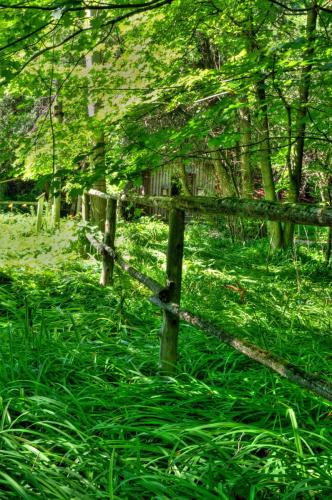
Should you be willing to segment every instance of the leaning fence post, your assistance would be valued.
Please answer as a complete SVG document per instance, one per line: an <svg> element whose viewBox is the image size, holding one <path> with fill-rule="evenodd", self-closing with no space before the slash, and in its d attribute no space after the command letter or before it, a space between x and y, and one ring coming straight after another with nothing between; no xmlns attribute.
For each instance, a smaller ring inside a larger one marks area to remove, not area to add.
<svg viewBox="0 0 332 500"><path fill-rule="evenodd" d="M117 199L107 199L105 223L104 244L108 246L114 250L114 246L116 226ZM100 280L100 285L105 286L108 284L112 284L113 278L114 261L114 257L105 251L103 254L102 266L102 270Z"/></svg>
<svg viewBox="0 0 332 500"><path fill-rule="evenodd" d="M36 225L36 229L37 233L39 233L42 227L43 219L43 213L45 197L45 193L42 193L37 199L38 204L37 205L37 212Z"/></svg>
<svg viewBox="0 0 332 500"><path fill-rule="evenodd" d="M180 305L183 254L184 234L184 226L185 214L184 210L176 209L171 209L169 213L169 233L167 254L166 283L169 292L168 297L168 302ZM179 328L179 318L173 314L167 311L163 311L163 323L161 329L160 360L160 372L164 375L173 375L176 369L177 355L177 343Z"/></svg>

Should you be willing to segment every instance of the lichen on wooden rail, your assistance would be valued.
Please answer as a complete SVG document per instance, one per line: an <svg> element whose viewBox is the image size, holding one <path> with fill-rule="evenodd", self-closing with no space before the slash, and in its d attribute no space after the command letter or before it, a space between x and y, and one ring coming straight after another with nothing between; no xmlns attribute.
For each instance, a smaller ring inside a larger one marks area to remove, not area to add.
<svg viewBox="0 0 332 500"><path fill-rule="evenodd" d="M243 340L224 331L220 328L201 318L192 314L185 310L181 309L176 305L163 302L159 297L149 297L150 302L162 309L174 314L187 323L201 330L210 335L215 337L222 342L232 347L251 359L269 368L288 380L332 402L332 384L314 375L310 374L290 363L278 357L272 353L257 346L247 341Z"/></svg>
<svg viewBox="0 0 332 500"><path fill-rule="evenodd" d="M99 191L95 189L90 189L88 192L89 195L98 197L106 200L115 199L119 199L119 196L115 195L110 195L103 192Z"/></svg>
<svg viewBox="0 0 332 500"><path fill-rule="evenodd" d="M87 234L87 238L94 247L101 253L107 252L111 254L119 265L134 278L151 290L156 295L149 299L154 305L175 315L187 323L203 331L209 335L215 337L222 342L232 347L249 358L267 367L285 378L301 387L309 390L313 393L326 399L332 402L332 384L314 375L310 374L290 363L281 359L272 353L226 332L220 328L201 318L192 314L176 305L168 303L163 300L163 294L165 290L159 283L128 265L123 259L118 256L116 252L102 243L98 242L94 236Z"/></svg>
<svg viewBox="0 0 332 500"><path fill-rule="evenodd" d="M186 210L195 213L204 213L226 215L285 222L290 222L298 224L321 226L332 226L332 208L327 206L322 206L296 203L292 204L288 203L273 202L264 200L240 199L236 198L200 197L164 197L160 196L156 197L133 195L124 195L120 198L144 206L167 209L176 208Z"/></svg>
<svg viewBox="0 0 332 500"><path fill-rule="evenodd" d="M142 196L128 193L129 194L110 195L91 189L88 193L93 196L98 196L105 199L118 199L122 201L129 202L143 206L166 209L176 208L189 211L195 213L204 213L244 217L269 220L273 221L290 222L297 224L313 225L318 226L328 226L332 227L332 207L298 203L285 203L262 200L242 199L234 198L200 197L196 196L188 197Z"/></svg>
<svg viewBox="0 0 332 500"><path fill-rule="evenodd" d="M38 204L38 202L36 201L0 201L0 205L18 205L29 206L34 205L34 206Z"/></svg>

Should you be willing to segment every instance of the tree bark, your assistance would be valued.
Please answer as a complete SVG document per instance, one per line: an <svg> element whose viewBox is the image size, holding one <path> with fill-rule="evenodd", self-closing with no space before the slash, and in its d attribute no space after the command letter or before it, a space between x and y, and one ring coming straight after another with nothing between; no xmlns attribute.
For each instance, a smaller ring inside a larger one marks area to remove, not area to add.
<svg viewBox="0 0 332 500"><path fill-rule="evenodd" d="M55 152L52 153L55 155L54 162L54 168L53 189L52 212L52 224L53 228L59 227L60 223L61 199L61 178L59 174L59 168L57 156ZM54 118L55 124L60 125L63 123L63 117L64 117L62 101L60 99L58 95L55 102L54 111Z"/></svg>
<svg viewBox="0 0 332 500"><path fill-rule="evenodd" d="M314 0L311 8L308 12L307 17L306 35L307 37L307 47L304 53L304 60L309 62L302 68L300 83L296 118L295 122L296 136L296 140L291 170L289 177L288 201L293 203L298 202L301 185L303 165L306 126L306 122L308 111L308 106L310 91L312 65L312 60L315 50L314 45L317 23L318 9L316 0ZM284 230L284 242L286 247L293 246L294 234L294 224L286 224Z"/></svg>
<svg viewBox="0 0 332 500"><path fill-rule="evenodd" d="M99 191L106 192L105 161L105 140L103 132L96 136L96 142L95 147L90 159L91 161L91 167L99 173L98 178L92 187ZM106 201L97 197L92 197L90 204L90 219L103 233L104 227L106 215ZM89 118L94 118L96 114L96 105L89 97L87 109ZM85 65L88 72L93 68L93 53L88 53L85 57ZM91 11L87 8L86 13L87 20L86 23L89 28L91 24L90 19L93 17Z"/></svg>
<svg viewBox="0 0 332 500"><path fill-rule="evenodd" d="M235 184L230 171L228 165L226 165L221 155L220 151L216 150L210 150L210 156L214 167L215 173L219 183L222 196L237 196L237 192Z"/></svg>
<svg viewBox="0 0 332 500"><path fill-rule="evenodd" d="M269 125L268 108L266 98L265 80L263 78L257 82L255 87L257 100L260 114L258 128L258 139L260 143L260 149L259 153L260 161L260 166L262 177L265 199L269 201L275 201L277 200L271 162L271 151ZM268 228L270 237L271 245L274 249L283 247L283 240L282 227L280 222L268 222Z"/></svg>
<svg viewBox="0 0 332 500"><path fill-rule="evenodd" d="M253 170L251 162L250 146L251 142L251 123L250 110L249 110L247 98L241 98L243 105L238 112L240 134L239 149L240 156L239 158L241 171L242 183L241 195L245 198L252 197L254 189L253 176Z"/></svg>

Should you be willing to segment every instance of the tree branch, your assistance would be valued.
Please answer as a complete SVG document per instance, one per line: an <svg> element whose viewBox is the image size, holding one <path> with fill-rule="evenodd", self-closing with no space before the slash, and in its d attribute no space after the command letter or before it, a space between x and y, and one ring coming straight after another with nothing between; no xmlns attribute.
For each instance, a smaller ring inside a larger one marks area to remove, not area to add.
<svg viewBox="0 0 332 500"><path fill-rule="evenodd" d="M52 21L45 23L37 28L33 31L17 39L10 42L6 45L0 47L0 52L5 50L31 37L41 31L45 28L53 23L53 19Z"/></svg>
<svg viewBox="0 0 332 500"><path fill-rule="evenodd" d="M306 13L311 10L312 10L312 7L302 8L294 8L287 5L283 3L278 0L267 0L271 3L279 6L286 10L295 14L299 14ZM319 10L332 14L332 9L330 9L324 6L317 5L317 10Z"/></svg>
<svg viewBox="0 0 332 500"><path fill-rule="evenodd" d="M8 5L4 4L0 4L0 9L29 10L35 10L51 12L58 10L61 10L63 13L68 12L73 12L89 10L100 11L104 10L127 9L154 8L154 7L158 8L160 0L151 0L150 2L136 3L112 4L90 5L79 6L73 7L66 7L62 4L53 5L45 6L31 5L19 4ZM165 0L162 4L169 4L173 2L173 0Z"/></svg>

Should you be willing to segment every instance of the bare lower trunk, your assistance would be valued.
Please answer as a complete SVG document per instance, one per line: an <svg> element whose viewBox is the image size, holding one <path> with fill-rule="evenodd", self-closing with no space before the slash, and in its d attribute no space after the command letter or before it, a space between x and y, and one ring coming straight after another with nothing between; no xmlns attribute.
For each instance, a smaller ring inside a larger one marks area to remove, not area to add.
<svg viewBox="0 0 332 500"><path fill-rule="evenodd" d="M238 110L239 120L239 129L240 133L239 150L240 158L239 156L240 163L242 182L242 187L241 194L244 198L248 198L252 196L254 188L253 183L253 171L252 167L250 154L251 134L251 125L250 112L248 106L247 99L243 97L242 101L245 105Z"/></svg>
<svg viewBox="0 0 332 500"><path fill-rule="evenodd" d="M271 161L271 151L269 125L268 112L266 99L265 82L263 79L256 83L256 95L260 110L260 114L258 128L258 138L260 145L259 160L262 177L263 186L266 200L271 201L276 201L277 199L274 182ZM280 222L269 222L268 227L271 244L273 248L282 248L283 244L283 240L282 227Z"/></svg>
<svg viewBox="0 0 332 500"><path fill-rule="evenodd" d="M316 30L318 9L316 0L312 4L312 8L308 11L306 32L307 36L307 48L303 56L304 60L309 61L307 65L303 67L301 74L295 129L296 127L296 140L294 154L292 160L292 166L290 174L289 184L288 201L294 203L298 201L301 186L303 163L305 139L306 123L307 118L312 66L312 60L314 53L314 42ZM285 246L292 246L294 237L294 225L290 224L286 224L284 230L285 234L284 238Z"/></svg>
<svg viewBox="0 0 332 500"><path fill-rule="evenodd" d="M213 149L210 153L214 168L215 172L220 188L220 192L222 196L237 196L237 192L231 172L229 166L226 164L219 151Z"/></svg>
<svg viewBox="0 0 332 500"><path fill-rule="evenodd" d="M332 227L329 227L328 233L327 246L325 258L326 258L326 264L329 265L331 259L332 241Z"/></svg>
<svg viewBox="0 0 332 500"><path fill-rule="evenodd" d="M54 156L53 175L53 190L52 213L52 224L53 228L59 227L60 223L61 197L61 178L59 174L59 167L56 153L53 151ZM64 116L62 103L58 96L56 99L56 103L54 109L54 118L55 124L60 125L63 123L63 118Z"/></svg>

